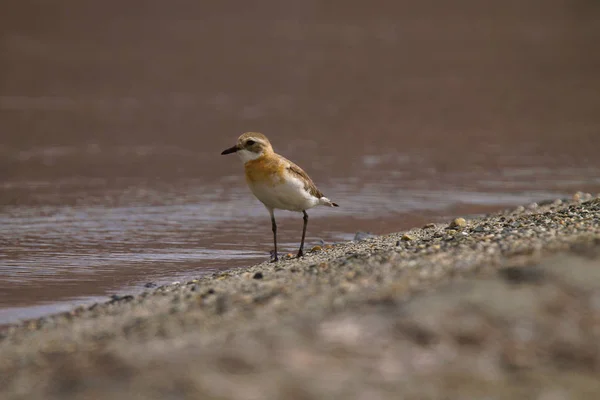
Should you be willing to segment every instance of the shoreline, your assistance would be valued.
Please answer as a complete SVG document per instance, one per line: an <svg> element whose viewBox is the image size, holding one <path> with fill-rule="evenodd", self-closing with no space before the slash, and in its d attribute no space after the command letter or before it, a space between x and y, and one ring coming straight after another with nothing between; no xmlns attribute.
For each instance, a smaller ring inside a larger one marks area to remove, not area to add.
<svg viewBox="0 0 600 400"><path fill-rule="evenodd" d="M568 201L561 200L500 212L469 220L457 218L449 224L430 224L426 227L323 248L300 258L223 271L185 283L162 286L135 296L127 295L67 312L18 323L0 331L0 392L11 398L162 398L171 394L178 398L361 398L369 394L381 398L394 398L400 392L407 398L437 397L491 390L500 398L540 392L540 385L576 395L599 389L600 343L600 306L595 307L600 291L600 197L586 199L580 196Z"/></svg>

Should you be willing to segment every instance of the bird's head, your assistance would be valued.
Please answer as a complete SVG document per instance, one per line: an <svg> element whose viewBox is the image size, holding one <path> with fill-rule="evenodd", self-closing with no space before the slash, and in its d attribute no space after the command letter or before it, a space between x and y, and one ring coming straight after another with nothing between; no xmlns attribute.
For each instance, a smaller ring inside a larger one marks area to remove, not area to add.
<svg viewBox="0 0 600 400"><path fill-rule="evenodd" d="M236 145L225 150L220 154L225 155L235 153L237 153L244 163L258 158L267 153L273 152L272 146L266 136L260 133L254 132L248 132L243 134L239 137Z"/></svg>

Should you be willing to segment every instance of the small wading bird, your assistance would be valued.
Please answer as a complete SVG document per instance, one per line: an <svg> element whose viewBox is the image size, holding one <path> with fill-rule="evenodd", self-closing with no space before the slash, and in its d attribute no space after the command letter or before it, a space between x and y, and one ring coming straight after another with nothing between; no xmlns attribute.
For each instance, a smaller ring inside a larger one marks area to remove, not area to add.
<svg viewBox="0 0 600 400"><path fill-rule="evenodd" d="M240 136L236 145L223 151L222 155L237 153L244 163L246 180L252 192L265 206L270 213L274 242L274 248L271 261L278 261L277 244L277 228L274 213L275 209L303 212L303 228L300 246L297 256L302 257L308 218L306 210L318 205L323 205L333 207L339 207L319 191L309 176L299 167L285 158L275 153L267 137L260 133L248 132Z"/></svg>

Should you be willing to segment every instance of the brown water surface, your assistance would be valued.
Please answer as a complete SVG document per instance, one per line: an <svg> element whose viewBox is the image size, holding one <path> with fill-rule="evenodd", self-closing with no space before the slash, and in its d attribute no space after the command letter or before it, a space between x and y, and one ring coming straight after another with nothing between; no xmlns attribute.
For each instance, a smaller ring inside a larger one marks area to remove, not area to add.
<svg viewBox="0 0 600 400"><path fill-rule="evenodd" d="M568 196L578 190L600 193L600 2L586 0L475 1L356 1L162 2L4 0L0 8L0 323L44 314L127 291L143 290L144 283L183 280L222 268L247 265L267 258L272 243L268 213L246 188L239 159L218 155L244 131L262 131L270 137L276 150L304 167L325 194L342 207L310 210L308 245L351 240L357 231L380 233L402 230L459 215L470 215L539 200ZM296 250L302 222L299 214L279 212L280 240L284 251Z"/></svg>

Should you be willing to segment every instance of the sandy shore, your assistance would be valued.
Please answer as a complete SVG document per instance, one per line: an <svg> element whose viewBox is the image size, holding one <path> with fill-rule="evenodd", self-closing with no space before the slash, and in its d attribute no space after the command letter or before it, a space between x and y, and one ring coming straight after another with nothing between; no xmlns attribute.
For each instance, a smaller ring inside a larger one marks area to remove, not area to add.
<svg viewBox="0 0 600 400"><path fill-rule="evenodd" d="M317 250L303 258L233 270L185 283L157 288L136 296L130 296L13 326L0 333L0 397L30 399L275 399L434 399L475 398L502 399L595 399L600 387L600 198L576 199L520 208L471 220L459 220Z"/></svg>

